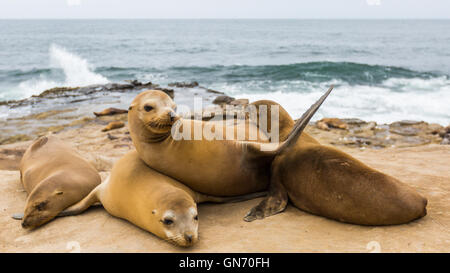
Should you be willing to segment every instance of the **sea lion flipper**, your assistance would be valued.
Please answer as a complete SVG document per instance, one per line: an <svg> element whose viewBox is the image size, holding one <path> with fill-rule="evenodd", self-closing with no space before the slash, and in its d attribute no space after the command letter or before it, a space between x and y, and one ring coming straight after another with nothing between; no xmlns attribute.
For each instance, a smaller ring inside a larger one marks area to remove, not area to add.
<svg viewBox="0 0 450 273"><path fill-rule="evenodd" d="M100 192L107 182L108 181L105 181L92 190L86 197L77 203L67 208L63 211L61 212L57 215L58 217L69 216L77 215L81 213L87 209L91 206L100 201L98 197L99 190Z"/></svg>
<svg viewBox="0 0 450 273"><path fill-rule="evenodd" d="M297 141L303 131L310 120L331 92L333 90L334 86L332 84L325 94L320 97L301 117L294 125L293 129L289 135L286 141L281 144L277 149L276 153L279 154L281 153L287 148Z"/></svg>
<svg viewBox="0 0 450 273"><path fill-rule="evenodd" d="M278 176L272 176L268 194L257 206L252 208L246 215L243 220L249 222L259 219L262 219L269 216L274 215L281 212L286 208L288 201L288 195L286 190L281 181L281 178Z"/></svg>
<svg viewBox="0 0 450 273"><path fill-rule="evenodd" d="M327 92L318 99L301 117L294 125L293 129L289 134L286 140L280 144L276 143L245 142L243 142L243 147L245 147L247 151L247 155L250 157L273 157L281 153L297 141L300 136L308 123L313 116L331 92L335 86L331 85Z"/></svg>
<svg viewBox="0 0 450 273"><path fill-rule="evenodd" d="M11 217L16 220L22 220L24 216L24 213L16 213L11 216Z"/></svg>

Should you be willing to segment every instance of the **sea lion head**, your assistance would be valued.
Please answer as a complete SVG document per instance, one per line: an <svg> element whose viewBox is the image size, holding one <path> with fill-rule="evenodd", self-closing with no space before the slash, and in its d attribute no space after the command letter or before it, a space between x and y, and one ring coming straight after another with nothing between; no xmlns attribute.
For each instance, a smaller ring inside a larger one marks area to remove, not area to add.
<svg viewBox="0 0 450 273"><path fill-rule="evenodd" d="M176 103L165 93L158 90L148 90L141 93L134 99L129 108L130 124L134 124L134 122L138 122L142 127L146 128L151 137L156 137L162 135L166 135L170 133L172 126L180 117L176 114Z"/></svg>
<svg viewBox="0 0 450 273"><path fill-rule="evenodd" d="M176 198L171 199L171 194L168 194L164 200L164 205L158 206L159 208L152 211L152 214L157 218L160 231L160 237L178 246L187 247L194 245L198 240L198 216L196 203L190 198L179 198L179 193Z"/></svg>
<svg viewBox="0 0 450 273"><path fill-rule="evenodd" d="M60 212L64 209L64 194L63 190L55 190L49 194L46 188L37 186L31 193L27 199L27 203L22 221L22 227L28 229L33 229L44 224L54 218Z"/></svg>

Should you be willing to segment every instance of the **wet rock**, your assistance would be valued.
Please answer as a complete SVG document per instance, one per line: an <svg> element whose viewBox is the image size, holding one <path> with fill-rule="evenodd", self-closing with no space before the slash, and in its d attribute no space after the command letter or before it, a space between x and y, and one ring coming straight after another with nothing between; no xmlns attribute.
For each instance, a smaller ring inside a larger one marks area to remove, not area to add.
<svg viewBox="0 0 450 273"><path fill-rule="evenodd" d="M217 94L224 94L224 92L218 91L211 89L206 89L207 92Z"/></svg>
<svg viewBox="0 0 450 273"><path fill-rule="evenodd" d="M236 99L234 98L229 96L223 95L221 96L216 97L213 101L214 104L228 104Z"/></svg>
<svg viewBox="0 0 450 273"><path fill-rule="evenodd" d="M367 122L357 118L344 118L346 119L341 119L341 121L342 121L349 125L357 125L359 126L367 123Z"/></svg>
<svg viewBox="0 0 450 273"><path fill-rule="evenodd" d="M421 131L417 128L411 127L396 127L398 128L393 127L395 128L390 128L389 132L397 134L404 136L415 136Z"/></svg>
<svg viewBox="0 0 450 273"><path fill-rule="evenodd" d="M159 90L164 92L168 95L173 99L174 97L174 91L173 89L163 88L157 87L151 88L154 90Z"/></svg>
<svg viewBox="0 0 450 273"><path fill-rule="evenodd" d="M112 130L121 128L125 126L124 122L118 121L112 121L114 122L110 122L106 127L102 129L102 132L104 132Z"/></svg>
<svg viewBox="0 0 450 273"><path fill-rule="evenodd" d="M56 87L44 91L38 95L33 95L32 97L46 98L47 97L56 96L61 95L70 91L73 91L79 89L79 87Z"/></svg>
<svg viewBox="0 0 450 273"><path fill-rule="evenodd" d="M178 82L170 83L167 85L171 87L184 88L191 88L198 87L199 85L199 83L195 81L191 82Z"/></svg>
<svg viewBox="0 0 450 273"><path fill-rule="evenodd" d="M107 108L100 112L94 112L94 115L97 116L103 116L112 115L128 113L128 110L121 109L115 108Z"/></svg>

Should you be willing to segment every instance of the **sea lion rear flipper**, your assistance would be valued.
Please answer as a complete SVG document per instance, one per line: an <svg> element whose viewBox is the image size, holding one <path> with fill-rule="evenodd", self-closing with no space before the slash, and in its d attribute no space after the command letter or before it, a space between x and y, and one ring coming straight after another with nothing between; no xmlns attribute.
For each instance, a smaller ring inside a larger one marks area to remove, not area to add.
<svg viewBox="0 0 450 273"><path fill-rule="evenodd" d="M281 153L289 147L296 143L296 142L309 122L310 120L331 92L335 86L331 85L327 92L318 99L297 121L294 125L293 129L289 134L287 139L279 145L275 143L246 142L244 146L247 150L250 157L275 157L276 155Z"/></svg>
<svg viewBox="0 0 450 273"><path fill-rule="evenodd" d="M245 201L260 197L263 197L267 195L267 191L263 191L265 192L260 192L252 193L244 195L227 197L220 197L207 195L199 193L197 193L196 202L199 203L205 202L222 203L232 203Z"/></svg>
<svg viewBox="0 0 450 273"><path fill-rule="evenodd" d="M247 143L246 145L248 152L248 156L253 157L263 157L274 158L275 156L280 154L288 148L295 144L308 123L312 117L316 112L331 92L334 86L332 85L319 100L314 103L302 116L295 124L293 129L289 134L287 139L275 148L276 143ZM282 212L285 208L288 201L288 196L286 191L279 178L279 177L272 175L269 187L269 192L266 198L259 204L250 210L244 218L244 220L249 222L257 219L261 219Z"/></svg>
<svg viewBox="0 0 450 273"><path fill-rule="evenodd" d="M11 217L16 220L22 220L24 216L24 213L16 213L11 216Z"/></svg>

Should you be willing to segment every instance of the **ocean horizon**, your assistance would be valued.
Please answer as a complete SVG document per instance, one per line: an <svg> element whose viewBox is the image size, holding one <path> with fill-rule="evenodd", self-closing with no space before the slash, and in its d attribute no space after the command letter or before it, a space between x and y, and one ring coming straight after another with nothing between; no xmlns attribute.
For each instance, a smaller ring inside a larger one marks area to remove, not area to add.
<svg viewBox="0 0 450 273"><path fill-rule="evenodd" d="M369 20L353 19L102 19L26 19L1 19L0 27L0 101L24 99L54 87L66 86L70 87L117 82L136 79L143 82L150 81L164 86L172 82L188 82L195 81L208 88L221 91L236 98L271 99L283 105L296 118L333 83L336 89L314 119L325 117L358 118L384 123L400 120L421 120L447 125L450 121L449 105L450 98L450 20L408 19ZM53 109L54 105L46 104L23 108L20 115ZM12 111L6 106L0 106L0 119L18 115L19 111ZM117 99L117 94L111 94L115 101L114 106L126 107L131 96Z"/></svg>

